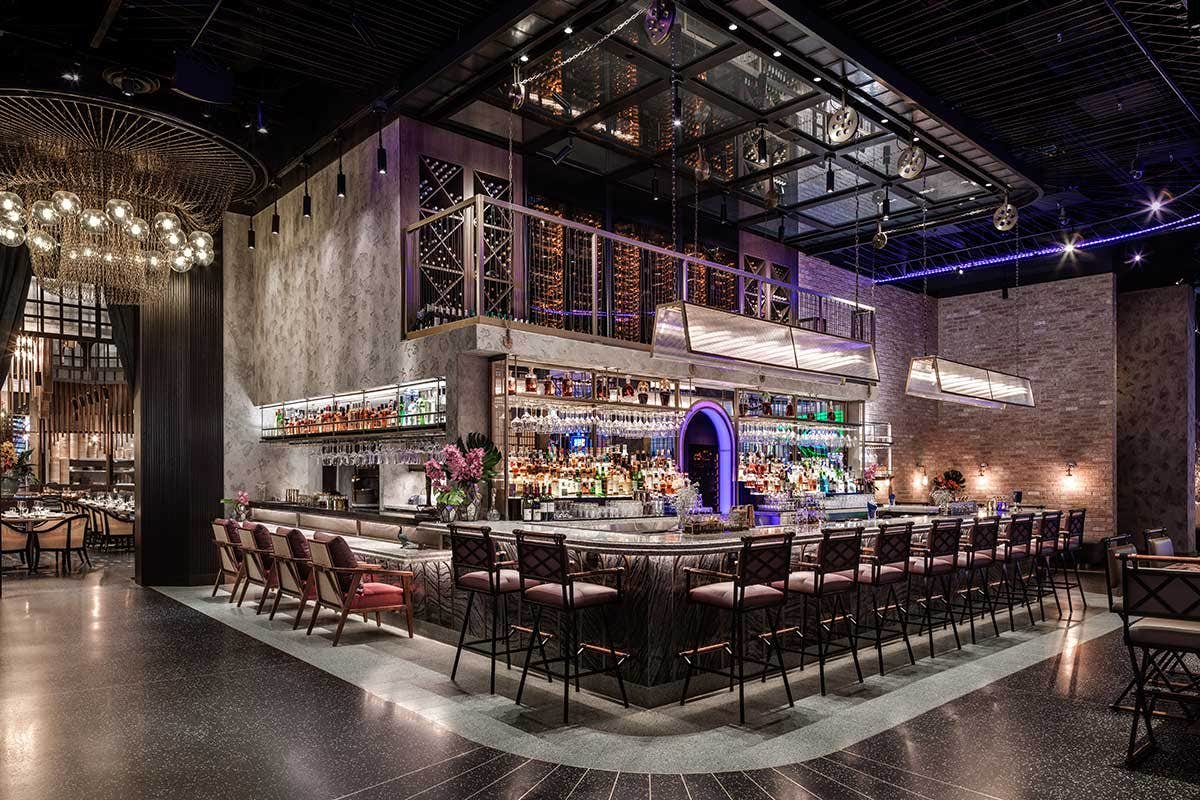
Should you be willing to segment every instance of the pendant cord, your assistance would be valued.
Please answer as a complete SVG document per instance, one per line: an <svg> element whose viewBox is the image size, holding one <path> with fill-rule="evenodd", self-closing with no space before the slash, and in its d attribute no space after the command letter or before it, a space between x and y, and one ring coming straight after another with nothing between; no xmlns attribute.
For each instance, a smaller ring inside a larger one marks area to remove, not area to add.
<svg viewBox="0 0 1200 800"><path fill-rule="evenodd" d="M922 273L927 272L927 224L928 202L925 198L925 190L927 186L927 177L923 177L922 182L922 223L921 230L922 252ZM929 327L927 323L923 328L923 356L929 356L928 332ZM926 273L923 277L923 305L928 306L928 277Z"/></svg>

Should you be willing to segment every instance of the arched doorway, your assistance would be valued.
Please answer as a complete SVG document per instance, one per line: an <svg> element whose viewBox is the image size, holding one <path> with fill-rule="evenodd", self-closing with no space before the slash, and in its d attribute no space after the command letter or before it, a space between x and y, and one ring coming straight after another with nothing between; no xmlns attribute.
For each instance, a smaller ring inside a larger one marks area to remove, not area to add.
<svg viewBox="0 0 1200 800"><path fill-rule="evenodd" d="M699 484L703 495L703 504L714 508L722 514L727 514L735 501L736 469L736 435L731 419L723 407L711 401L700 401L693 404L685 417L680 430L677 452L678 468Z"/></svg>

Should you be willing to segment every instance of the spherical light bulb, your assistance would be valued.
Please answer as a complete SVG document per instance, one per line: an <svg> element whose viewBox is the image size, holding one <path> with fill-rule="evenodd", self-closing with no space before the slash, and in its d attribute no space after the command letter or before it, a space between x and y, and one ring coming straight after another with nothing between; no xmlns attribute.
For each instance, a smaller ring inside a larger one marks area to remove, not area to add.
<svg viewBox="0 0 1200 800"><path fill-rule="evenodd" d="M35 201L31 208L31 216L40 226L53 226L58 224L61 220L62 216L60 213L50 201L42 200Z"/></svg>
<svg viewBox="0 0 1200 800"><path fill-rule="evenodd" d="M0 224L4 224L13 227L23 226L28 218L26 209L22 206L14 205L8 208L0 210Z"/></svg>
<svg viewBox="0 0 1200 800"><path fill-rule="evenodd" d="M178 233L181 226L178 216L170 212L160 212L154 217L153 224L153 228L158 235L165 240L167 234L173 232Z"/></svg>
<svg viewBox="0 0 1200 800"><path fill-rule="evenodd" d="M82 207L81 201L77 195L69 191L61 190L55 192L51 198L51 202L57 211L61 214L67 216L74 216L79 214Z"/></svg>
<svg viewBox="0 0 1200 800"><path fill-rule="evenodd" d="M117 260L117 254L110 249L104 247L99 254L100 260L106 264L114 264Z"/></svg>
<svg viewBox="0 0 1200 800"><path fill-rule="evenodd" d="M105 206L105 212L113 223L122 228L128 225L135 216L132 205L127 201L119 199L110 199Z"/></svg>
<svg viewBox="0 0 1200 800"><path fill-rule="evenodd" d="M170 263L171 269L180 273L185 273L190 270L193 264L193 253L189 247L184 247L171 256Z"/></svg>
<svg viewBox="0 0 1200 800"><path fill-rule="evenodd" d="M97 255L96 250L88 244L79 249L79 257L85 259L93 258Z"/></svg>
<svg viewBox="0 0 1200 800"><path fill-rule="evenodd" d="M20 246L25 240L25 232L22 228L6 225L0 226L0 244L12 247Z"/></svg>
<svg viewBox="0 0 1200 800"><path fill-rule="evenodd" d="M72 261L78 260L81 256L79 249L76 247L65 247L61 253L61 258L65 260Z"/></svg>
<svg viewBox="0 0 1200 800"><path fill-rule="evenodd" d="M48 253L53 251L58 245L57 241L49 234L43 231L38 230L31 233L28 238L31 248L43 253Z"/></svg>
<svg viewBox="0 0 1200 800"><path fill-rule="evenodd" d="M215 254L213 250L209 249L196 249L194 255L194 260L195 264L202 267L206 267L211 265L215 258Z"/></svg>
<svg viewBox="0 0 1200 800"><path fill-rule="evenodd" d="M186 245L186 239L178 229L163 232L160 237L163 244L169 251L178 251Z"/></svg>
<svg viewBox="0 0 1200 800"><path fill-rule="evenodd" d="M149 230L149 226L145 220L137 217L132 217L123 232L131 239L135 241L143 241L147 237Z"/></svg>
<svg viewBox="0 0 1200 800"><path fill-rule="evenodd" d="M188 243L196 250L201 250L212 251L214 247L213 237L208 233L204 231L193 231L188 237Z"/></svg>
<svg viewBox="0 0 1200 800"><path fill-rule="evenodd" d="M0 212L6 212L14 210L19 210L24 208L24 202L19 196L12 192L0 192Z"/></svg>
<svg viewBox="0 0 1200 800"><path fill-rule="evenodd" d="M86 232L99 234L108 231L111 225L111 221L105 212L99 209L92 209L83 210L80 215L80 222Z"/></svg>

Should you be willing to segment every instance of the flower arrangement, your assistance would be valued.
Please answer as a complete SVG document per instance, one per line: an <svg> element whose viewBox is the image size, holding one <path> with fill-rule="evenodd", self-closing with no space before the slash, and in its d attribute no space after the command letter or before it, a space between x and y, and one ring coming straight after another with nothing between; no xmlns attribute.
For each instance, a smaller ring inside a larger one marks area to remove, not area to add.
<svg viewBox="0 0 1200 800"><path fill-rule="evenodd" d="M237 521L244 521L249 518L250 506L250 495L244 490L238 490L234 498L222 498L221 502L227 506L231 506L233 510L232 515Z"/></svg>
<svg viewBox="0 0 1200 800"><path fill-rule="evenodd" d="M4 441L0 446L0 475L3 479L5 493L14 492L17 488L39 482L34 473L34 468L31 462L33 451L28 449L18 453L12 441Z"/></svg>
<svg viewBox="0 0 1200 800"><path fill-rule="evenodd" d="M455 442L444 445L440 452L441 460L434 456L426 461L425 468L437 505L444 510L455 508L467 516L472 516L470 509L478 502L478 484L490 482L494 478L501 454L492 441L483 433L470 433L465 442L460 438Z"/></svg>
<svg viewBox="0 0 1200 800"><path fill-rule="evenodd" d="M962 473L957 470L950 469L943 472L941 476L935 477L932 482L932 486L934 490L946 490L952 493L957 493L963 491L966 486L965 479Z"/></svg>
<svg viewBox="0 0 1200 800"><path fill-rule="evenodd" d="M879 468L878 464L870 464L863 469L862 480L864 492L868 494L874 494L876 490L875 483Z"/></svg>
<svg viewBox="0 0 1200 800"><path fill-rule="evenodd" d="M5 475L10 472L16 464L18 456L14 444L10 441L6 441L0 444L0 464Z"/></svg>

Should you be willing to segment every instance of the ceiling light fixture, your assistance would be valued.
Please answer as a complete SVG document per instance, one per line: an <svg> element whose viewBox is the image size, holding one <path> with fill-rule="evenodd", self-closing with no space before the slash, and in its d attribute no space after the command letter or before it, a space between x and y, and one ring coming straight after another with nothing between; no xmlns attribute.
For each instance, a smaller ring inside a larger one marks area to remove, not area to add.
<svg viewBox="0 0 1200 800"><path fill-rule="evenodd" d="M817 75L813 77L813 82L815 83L819 83L823 80L822 76L818 75Z"/></svg>
<svg viewBox="0 0 1200 800"><path fill-rule="evenodd" d="M568 133L567 141L564 146L550 156L551 161L557 166L561 164L572 151L574 145L573 132Z"/></svg>
<svg viewBox="0 0 1200 800"><path fill-rule="evenodd" d="M574 32L572 26L568 25L564 27L563 32L566 35L572 35Z"/></svg>
<svg viewBox="0 0 1200 800"><path fill-rule="evenodd" d="M827 194L833 193L835 189L835 177L833 165L834 157L832 153L827 153L826 157L827 167L825 179L825 189Z"/></svg>
<svg viewBox="0 0 1200 800"><path fill-rule="evenodd" d="M527 63L529 60L529 56L526 54L521 54L519 57L519 61L522 63Z"/></svg>
<svg viewBox="0 0 1200 800"><path fill-rule="evenodd" d="M378 115L377 134L377 170L378 174L385 175L387 172L387 152L384 146L382 135L385 107L381 102L375 106L375 111Z"/></svg>
<svg viewBox="0 0 1200 800"><path fill-rule="evenodd" d="M943 159L945 158L945 154L943 153L939 153L937 156L938 159Z"/></svg>
<svg viewBox="0 0 1200 800"><path fill-rule="evenodd" d="M682 102L679 90L679 82L677 77L672 79L672 90L673 94L672 103L672 125L677 128L682 127Z"/></svg>
<svg viewBox="0 0 1200 800"><path fill-rule="evenodd" d="M336 138L338 149L338 172L336 178L336 194L337 198L341 199L345 197L347 192L347 183L346 176L343 170L343 140L340 132Z"/></svg>
<svg viewBox="0 0 1200 800"><path fill-rule="evenodd" d="M728 30L732 32L737 31L738 29L738 25L734 22L730 22L728 25Z"/></svg>
<svg viewBox="0 0 1200 800"><path fill-rule="evenodd" d="M65 80L74 83L78 83L81 79L81 75L77 72L73 71L69 71L63 73L61 77Z"/></svg>
<svg viewBox="0 0 1200 800"><path fill-rule="evenodd" d="M772 53L772 57L778 58L782 56L782 51L778 49L774 49Z"/></svg>
<svg viewBox="0 0 1200 800"><path fill-rule="evenodd" d="M255 250L256 240L254 225L253 220L253 215L250 218L250 224L247 233L247 248L252 251Z"/></svg>
<svg viewBox="0 0 1200 800"><path fill-rule="evenodd" d="M759 136L755 145L755 153L757 162L761 164L766 164L768 160L766 133L765 123L760 121L758 125Z"/></svg>
<svg viewBox="0 0 1200 800"><path fill-rule="evenodd" d="M660 182L656 170L652 175L650 183L650 190L654 201L660 201Z"/></svg>
<svg viewBox="0 0 1200 800"><path fill-rule="evenodd" d="M881 206L882 216L883 220L890 220L890 185L885 185L883 198Z"/></svg>
<svg viewBox="0 0 1200 800"><path fill-rule="evenodd" d="M277 204L278 198L278 188L276 184L273 184L274 193L273 204L273 210L271 222L271 234L277 237L280 233L280 217Z"/></svg>
<svg viewBox="0 0 1200 800"><path fill-rule="evenodd" d="M257 105L257 132L262 135L266 135L269 131L266 122L264 105L262 101L260 100Z"/></svg>
<svg viewBox="0 0 1200 800"><path fill-rule="evenodd" d="M302 200L302 216L306 219L311 218L312 214L312 199L310 194L308 185L309 173L309 162L307 156L303 159L304 175L304 194Z"/></svg>

